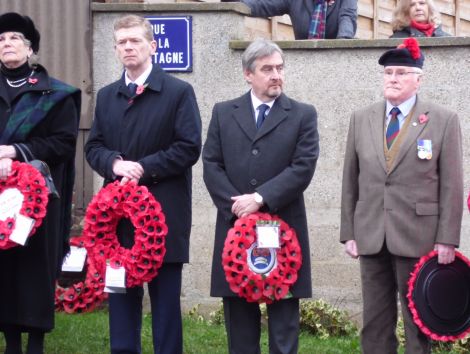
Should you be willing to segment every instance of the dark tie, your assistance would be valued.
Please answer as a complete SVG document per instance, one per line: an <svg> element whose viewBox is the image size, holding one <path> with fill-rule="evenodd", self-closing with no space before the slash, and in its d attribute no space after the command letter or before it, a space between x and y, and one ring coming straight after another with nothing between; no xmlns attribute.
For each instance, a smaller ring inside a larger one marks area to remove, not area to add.
<svg viewBox="0 0 470 354"><path fill-rule="evenodd" d="M136 93L136 92L138 85L134 83L133 84L132 82L127 85L130 95L130 96L134 96Z"/></svg>
<svg viewBox="0 0 470 354"><path fill-rule="evenodd" d="M264 121L266 116L266 110L270 109L268 108L270 107L266 104L260 104L262 105L258 106L258 119L257 117L256 125L257 129L259 129Z"/></svg>
<svg viewBox="0 0 470 354"><path fill-rule="evenodd" d="M391 118L387 128L386 135L386 139L388 150L391 147L396 138L399 133L400 128L399 123L398 116L400 113L400 111L398 107L393 107L390 113L391 114Z"/></svg>

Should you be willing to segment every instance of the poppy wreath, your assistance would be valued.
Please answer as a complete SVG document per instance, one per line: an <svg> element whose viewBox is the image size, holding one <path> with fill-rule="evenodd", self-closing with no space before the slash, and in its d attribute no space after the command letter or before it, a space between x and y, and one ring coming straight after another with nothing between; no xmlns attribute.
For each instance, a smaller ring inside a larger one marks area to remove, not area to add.
<svg viewBox="0 0 470 354"><path fill-rule="evenodd" d="M21 214L35 220L28 237L31 237L42 223L47 211L48 197L48 192L44 178L38 170L29 164L13 161L12 166L12 173L5 179L0 180L0 194L6 190L12 188L16 188L22 193L24 197L20 212ZM0 249L7 249L20 245L9 239L15 227L15 218L6 218L6 220L0 220Z"/></svg>
<svg viewBox="0 0 470 354"><path fill-rule="evenodd" d="M416 264L414 269L409 278L408 283L408 291L407 296L408 302L408 306L412 315L414 322L424 334L433 340L438 341L448 342L457 340L462 339L468 336L470 332L470 328L457 335L442 335L434 332L429 328L426 325L421 319L415 303L413 299L413 293L418 276L420 270L425 263L430 259L437 256L438 252L434 250L430 252L426 255L420 258L420 259ZM470 261L464 256L460 253L456 251L455 254L456 259L457 257L464 261L470 268Z"/></svg>
<svg viewBox="0 0 470 354"><path fill-rule="evenodd" d="M78 313L91 312L107 298L107 293L104 292L104 277L98 272L93 260L91 257L87 257L87 271L85 280L77 282L68 287L61 287L57 283L55 293L55 307L56 311L63 311L67 313ZM82 237L72 237L69 244L79 247L83 247L84 242Z"/></svg>
<svg viewBox="0 0 470 354"><path fill-rule="evenodd" d="M286 298L290 296L290 287L297 281L297 275L302 263L301 249L294 229L290 228L288 224L277 216L258 212L236 220L234 226L228 231L222 255L222 263L226 278L231 290L239 296L244 298L249 302L267 303ZM259 274L252 271L247 262L247 251L257 239L256 229L257 221L278 221L280 229L280 248L276 250L277 264L268 274Z"/></svg>
<svg viewBox="0 0 470 354"><path fill-rule="evenodd" d="M83 243L98 272L104 277L107 262L114 268L124 267L126 274L126 287L140 286L154 278L162 264L166 252L165 240L168 230L163 212L160 204L148 190L146 186L139 186L135 183L131 182L121 185L118 180L102 188L94 197L88 206L86 211L83 235ZM116 232L118 223L121 218L128 218L135 228L134 237L134 245L129 250L121 246L118 240Z"/></svg>

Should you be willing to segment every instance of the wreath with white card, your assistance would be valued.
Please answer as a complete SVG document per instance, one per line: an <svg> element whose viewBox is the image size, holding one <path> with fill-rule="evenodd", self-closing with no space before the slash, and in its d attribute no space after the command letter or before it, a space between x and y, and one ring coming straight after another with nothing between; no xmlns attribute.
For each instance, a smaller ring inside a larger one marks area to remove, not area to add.
<svg viewBox="0 0 470 354"><path fill-rule="evenodd" d="M48 197L48 190L44 179L40 172L29 164L13 161L11 174L5 179L0 179L0 249L8 249L20 245L24 245L27 238L32 236L36 230L42 223L47 211Z"/></svg>
<svg viewBox="0 0 470 354"><path fill-rule="evenodd" d="M86 279L79 281L74 281L73 283L66 285L57 283L55 293L55 307L56 311L63 311L67 313L81 313L90 312L100 305L103 301L107 299L107 293L104 292L104 280L102 275L97 270L93 259L86 257ZM72 237L69 242L72 247L78 247L79 249L83 249L83 237Z"/></svg>
<svg viewBox="0 0 470 354"><path fill-rule="evenodd" d="M165 241L168 230L163 212L160 204L145 186L139 186L133 182L121 184L118 180L102 188L94 197L87 208L83 233L83 244L97 269L105 279L106 265L114 269L125 268L125 287L140 286L154 278L162 264L166 252ZM116 232L118 221L123 218L129 219L134 228L134 244L132 248L126 249L120 245Z"/></svg>
<svg viewBox="0 0 470 354"><path fill-rule="evenodd" d="M294 229L276 215L257 212L236 220L234 226L228 231L222 255L222 263L226 279L232 291L249 302L268 303L290 297L290 288L297 280L297 275L302 263L301 249ZM279 240L279 248L260 248L260 228L265 226L277 228Z"/></svg>

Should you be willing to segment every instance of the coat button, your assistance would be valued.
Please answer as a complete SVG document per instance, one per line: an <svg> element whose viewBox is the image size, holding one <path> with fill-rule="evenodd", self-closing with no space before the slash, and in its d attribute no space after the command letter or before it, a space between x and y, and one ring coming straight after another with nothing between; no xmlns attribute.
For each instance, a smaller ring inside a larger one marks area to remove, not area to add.
<svg viewBox="0 0 470 354"><path fill-rule="evenodd" d="M386 161L390 161L391 158L388 156L385 157Z"/></svg>
<svg viewBox="0 0 470 354"><path fill-rule="evenodd" d="M252 179L250 182L250 184L254 186L257 185L257 180L256 179Z"/></svg>
<svg viewBox="0 0 470 354"><path fill-rule="evenodd" d="M385 186L390 186L390 182L385 182Z"/></svg>
<svg viewBox="0 0 470 354"><path fill-rule="evenodd" d="M257 155L259 152L259 150L255 148L253 149L252 150L252 155Z"/></svg>

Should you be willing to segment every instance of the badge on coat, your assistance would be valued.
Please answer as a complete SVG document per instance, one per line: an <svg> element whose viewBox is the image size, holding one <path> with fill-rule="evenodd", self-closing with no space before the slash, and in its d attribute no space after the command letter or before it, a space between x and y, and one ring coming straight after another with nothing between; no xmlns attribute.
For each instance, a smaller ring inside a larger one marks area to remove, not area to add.
<svg viewBox="0 0 470 354"><path fill-rule="evenodd" d="M431 140L421 139L420 138L417 142L417 148L418 152L417 154L420 159L425 160L430 160L432 157L432 144Z"/></svg>
<svg viewBox="0 0 470 354"><path fill-rule="evenodd" d="M255 241L247 251L247 262L248 266L252 272L259 274L266 274L273 270L277 264L276 250L273 248L262 248L258 247L258 243Z"/></svg>

